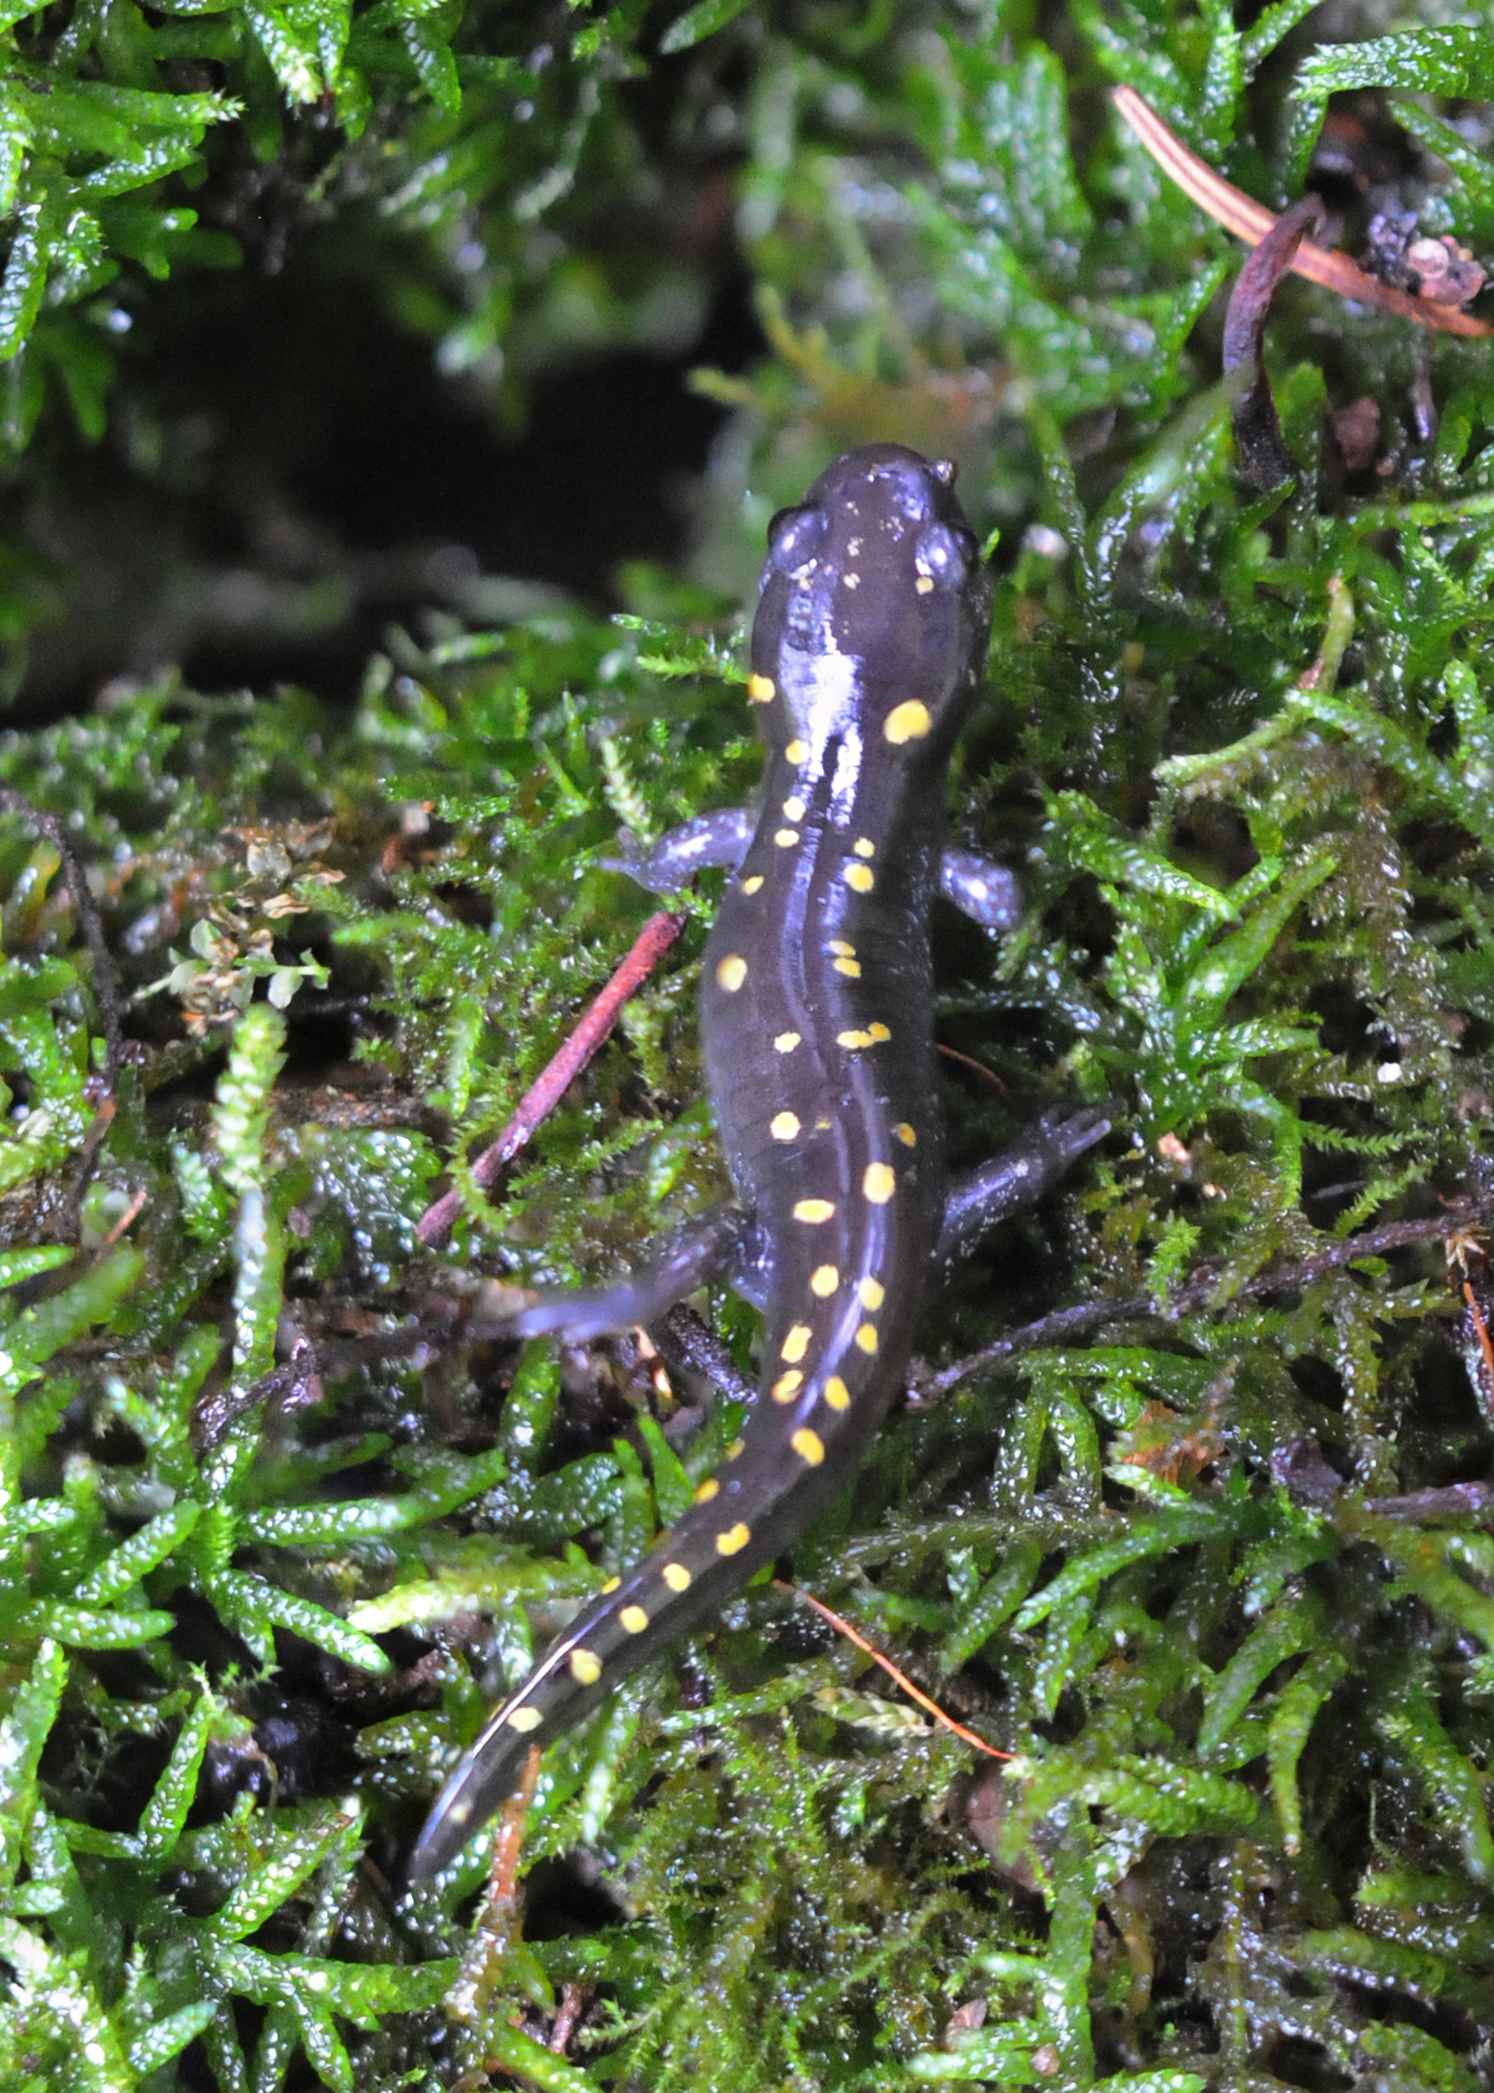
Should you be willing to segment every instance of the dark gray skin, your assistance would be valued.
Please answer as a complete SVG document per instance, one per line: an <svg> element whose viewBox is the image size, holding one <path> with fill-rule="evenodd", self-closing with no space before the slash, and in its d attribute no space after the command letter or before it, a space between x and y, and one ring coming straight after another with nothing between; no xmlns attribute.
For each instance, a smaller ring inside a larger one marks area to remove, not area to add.
<svg viewBox="0 0 1494 2093"><path fill-rule="evenodd" d="M992 589L952 486L954 469L892 444L846 454L770 527L748 686L768 752L758 813L710 816L681 828L629 869L647 886L676 889L704 863L735 872L705 947L701 1033L710 1090L738 1202L680 1235L658 1265L604 1294L542 1304L515 1319L518 1335L558 1330L578 1339L653 1318L717 1271L764 1311L762 1393L737 1450L648 1557L586 1606L460 1762L434 1806L409 1864L415 1880L443 1869L514 1787L529 1748L574 1725L606 1691L711 1612L788 1546L856 1464L902 1385L927 1281L998 1219L1039 1196L1108 1126L1098 1113L1053 1118L951 1195L945 1185L934 1056L930 915L936 888L988 927L1008 928L1016 913L1015 883L1000 867L944 844L947 763L984 666Z"/></svg>

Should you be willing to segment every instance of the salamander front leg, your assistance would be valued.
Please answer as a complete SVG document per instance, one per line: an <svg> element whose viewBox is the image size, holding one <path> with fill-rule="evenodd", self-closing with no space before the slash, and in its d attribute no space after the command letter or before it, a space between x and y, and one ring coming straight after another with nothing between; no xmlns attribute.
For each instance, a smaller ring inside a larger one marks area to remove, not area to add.
<svg viewBox="0 0 1494 2093"><path fill-rule="evenodd" d="M755 1232L740 1209L723 1206L682 1229L665 1244L657 1261L608 1289L556 1295L520 1312L511 1322L514 1335L524 1338L555 1332L572 1343L653 1321L724 1267L734 1273Z"/></svg>
<svg viewBox="0 0 1494 2093"><path fill-rule="evenodd" d="M698 817L671 830L646 852L636 853L625 845L622 856L600 860L604 868L626 874L649 891L667 894L679 891L704 867L735 868L744 858L753 834L753 817L747 809L725 809Z"/></svg>
<svg viewBox="0 0 1494 2093"><path fill-rule="evenodd" d="M947 847L941 861L940 890L944 898L977 923L991 930L1008 931L1018 926L1022 911L1021 887L1015 875L995 861L963 848Z"/></svg>
<svg viewBox="0 0 1494 2093"><path fill-rule="evenodd" d="M934 1274L941 1275L973 1251L983 1236L1011 1214L1034 1204L1065 1174L1075 1160L1109 1131L1111 1122L1102 1111L1091 1109L1073 1113L1049 1111L1031 1132L969 1176L952 1186L947 1198L943 1225L933 1259Z"/></svg>

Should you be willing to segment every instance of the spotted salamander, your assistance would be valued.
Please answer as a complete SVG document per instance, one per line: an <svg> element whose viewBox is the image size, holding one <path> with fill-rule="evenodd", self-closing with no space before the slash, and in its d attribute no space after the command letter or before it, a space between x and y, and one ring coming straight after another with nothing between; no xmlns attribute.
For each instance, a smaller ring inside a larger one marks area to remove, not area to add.
<svg viewBox="0 0 1494 2093"><path fill-rule="evenodd" d="M928 1277L964 1251L993 1221L1034 1198L1107 1128L1098 1113L1052 1119L953 1192L946 1190L935 1073L930 918L936 889L988 928L1010 927L1019 906L1014 880L997 865L944 844L946 767L985 662L992 588L953 488L954 467L886 443L853 450L820 474L802 504L773 518L753 633L748 694L768 750L759 808L690 822L628 867L644 885L669 892L707 863L733 873L704 950L701 1025L708 1084L738 1201L683 1233L655 1266L608 1292L538 1305L515 1320L519 1335L561 1329L574 1339L648 1320L718 1271L763 1310L761 1395L738 1446L659 1545L581 1611L454 1769L423 1828L409 1867L416 1880L443 1869L513 1787L529 1747L574 1724L606 1690L711 1611L786 1547L851 1471L902 1385Z"/></svg>

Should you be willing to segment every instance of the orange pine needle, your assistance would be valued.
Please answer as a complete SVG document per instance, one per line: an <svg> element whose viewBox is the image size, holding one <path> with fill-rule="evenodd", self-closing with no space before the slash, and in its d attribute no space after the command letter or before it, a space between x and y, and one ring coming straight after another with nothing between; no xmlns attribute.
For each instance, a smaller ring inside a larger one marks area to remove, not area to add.
<svg viewBox="0 0 1494 2093"><path fill-rule="evenodd" d="M1471 1284L1465 1280L1462 1289L1466 1305L1482 1351L1490 1385L1494 1388L1494 1348L1487 1325Z"/></svg>
<svg viewBox="0 0 1494 2093"><path fill-rule="evenodd" d="M941 1725L982 1753L999 1760L1009 1760L1013 1755L993 1747L947 1714L896 1666L856 1630L850 1623L808 1592L787 1584L779 1583L778 1588L790 1593L812 1608L829 1624L882 1667L902 1690Z"/></svg>
<svg viewBox="0 0 1494 2093"><path fill-rule="evenodd" d="M492 1845L488 1892L490 1909L514 1909L518 1902L517 1878L527 1813L536 1790L543 1757L540 1747L530 1746L519 1785L504 1805L497 1832Z"/></svg>
<svg viewBox="0 0 1494 2093"><path fill-rule="evenodd" d="M125 1212L121 1214L110 1229L95 1256L95 1265L103 1261L147 1204L149 1195L145 1189L141 1189L135 1194Z"/></svg>
<svg viewBox="0 0 1494 2093"><path fill-rule="evenodd" d="M1120 115L1170 178L1205 212L1253 248L1275 224L1275 214L1232 185L1190 152L1143 98L1127 85L1114 87L1111 97ZM1290 265L1292 271L1357 302L1374 305L1433 328L1468 336L1489 336L1494 326L1460 309L1415 296L1377 281L1345 256L1304 240Z"/></svg>

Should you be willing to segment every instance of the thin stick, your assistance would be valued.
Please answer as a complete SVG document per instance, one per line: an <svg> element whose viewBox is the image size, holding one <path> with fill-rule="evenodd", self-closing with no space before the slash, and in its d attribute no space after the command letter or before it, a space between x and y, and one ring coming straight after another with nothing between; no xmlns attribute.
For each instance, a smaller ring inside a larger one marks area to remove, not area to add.
<svg viewBox="0 0 1494 2093"><path fill-rule="evenodd" d="M519 1935L523 1914L517 1879L527 1815L537 1785L542 1759L540 1747L531 1745L517 1786L507 1799L492 1838L487 1894L475 1920L458 1977L446 1995L446 2009L453 2018L478 2026L489 2019L510 1948ZM499 2069L497 2060L484 2060L484 2071Z"/></svg>
<svg viewBox="0 0 1494 2093"><path fill-rule="evenodd" d="M941 1725L982 1753L1000 1760L1010 1759L1013 1755L991 1746L973 1732L958 1723L847 1621L811 1594L797 1587L775 1580L776 1587L791 1594L813 1609L828 1623L883 1668L899 1687Z"/></svg>
<svg viewBox="0 0 1494 2093"><path fill-rule="evenodd" d="M143 1187L135 1193L129 1205L111 1227L95 1255L95 1265L101 1263L138 1216L148 1202L149 1194Z"/></svg>
<svg viewBox="0 0 1494 2093"><path fill-rule="evenodd" d="M942 1043L936 1043L936 1051L939 1055L966 1067L997 1089L1003 1096L1007 1095L1007 1087L998 1074L976 1059Z"/></svg>
<svg viewBox="0 0 1494 2093"><path fill-rule="evenodd" d="M686 916L661 912L648 920L629 953L525 1095L499 1136L474 1162L471 1175L478 1186L489 1187L507 1161L523 1147L610 1034L625 1003L636 993L685 926ZM415 1228L418 1240L429 1248L441 1247L463 1209L460 1192L454 1188L428 1208Z"/></svg>
<svg viewBox="0 0 1494 2093"><path fill-rule="evenodd" d="M925 1400L945 1395L972 1373L991 1370L1021 1352L1071 1339L1102 1325L1148 1318L1172 1323L1209 1307L1221 1276L1217 1269L1204 1268L1160 1305L1153 1295L1139 1294L1117 1301L1095 1301L1054 1313L1013 1332L943 1370L916 1380L915 1393ZM1462 1205L1456 1212L1428 1221L1396 1223L1330 1244L1310 1260L1252 1277L1233 1290L1229 1302L1296 1290L1342 1266L1418 1242L1443 1238L1484 1219L1489 1209Z"/></svg>
<svg viewBox="0 0 1494 2093"><path fill-rule="evenodd" d="M1189 151L1144 99L1127 85L1112 88L1112 99L1119 114L1171 179L1202 209L1248 245L1256 246L1275 223L1275 214L1232 185ZM1380 282L1346 257L1305 239L1291 264L1293 272L1360 303L1371 304L1432 328L1482 338L1494 333L1494 326L1458 308L1418 297Z"/></svg>
<svg viewBox="0 0 1494 2093"><path fill-rule="evenodd" d="M518 1869L528 1811L536 1791L543 1755L540 1746L531 1746L526 1757L518 1785L504 1804L492 1846L488 1898L489 1912L514 1911L518 1902Z"/></svg>

